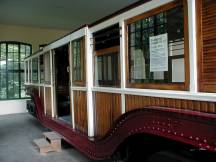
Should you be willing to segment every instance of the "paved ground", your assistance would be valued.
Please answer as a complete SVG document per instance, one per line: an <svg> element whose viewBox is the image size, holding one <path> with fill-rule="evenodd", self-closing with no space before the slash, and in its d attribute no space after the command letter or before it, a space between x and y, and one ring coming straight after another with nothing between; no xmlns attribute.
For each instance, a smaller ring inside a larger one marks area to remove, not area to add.
<svg viewBox="0 0 216 162"><path fill-rule="evenodd" d="M46 155L40 155L38 151L32 143L33 140L41 137L42 133L43 132L48 130L42 126L38 121L29 114L26 113L24 114L8 115L0 116L0 162L57 162L95 162L88 159L82 154L67 144L63 144L62 152L58 153L54 152Z"/></svg>

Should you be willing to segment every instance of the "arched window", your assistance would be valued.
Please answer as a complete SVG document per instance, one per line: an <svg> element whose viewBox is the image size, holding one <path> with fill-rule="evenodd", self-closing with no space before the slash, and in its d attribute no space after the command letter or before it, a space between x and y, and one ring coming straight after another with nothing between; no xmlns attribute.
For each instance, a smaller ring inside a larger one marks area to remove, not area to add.
<svg viewBox="0 0 216 162"><path fill-rule="evenodd" d="M6 41L8 42L0 42L0 100L11 99L17 99L26 98L25 90L24 85L24 58L30 55L32 51L32 46L29 44L17 42L11 42Z"/></svg>

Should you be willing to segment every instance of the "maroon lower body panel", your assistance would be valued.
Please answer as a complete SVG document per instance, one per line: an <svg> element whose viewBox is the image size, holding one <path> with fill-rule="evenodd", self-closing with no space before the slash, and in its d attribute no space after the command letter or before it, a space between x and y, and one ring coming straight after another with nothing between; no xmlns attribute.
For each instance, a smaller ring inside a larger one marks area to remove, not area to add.
<svg viewBox="0 0 216 162"><path fill-rule="evenodd" d="M106 136L99 140L91 140L87 136L72 129L71 125L62 122L56 119L48 117L44 115L44 111L39 97L36 92L31 94L31 95L35 103L36 108L36 112L38 120L46 127L52 130L57 132L62 135L64 139L80 151L92 159L97 159L97 160L106 158L113 154L117 147L127 138L132 135L140 133L145 133L159 136L167 138L173 140L192 145L199 148L203 148L210 151L216 152L216 114L211 114L203 113L192 111L158 107L148 107L141 109L129 112L123 115L117 120L112 129L108 132Z"/></svg>

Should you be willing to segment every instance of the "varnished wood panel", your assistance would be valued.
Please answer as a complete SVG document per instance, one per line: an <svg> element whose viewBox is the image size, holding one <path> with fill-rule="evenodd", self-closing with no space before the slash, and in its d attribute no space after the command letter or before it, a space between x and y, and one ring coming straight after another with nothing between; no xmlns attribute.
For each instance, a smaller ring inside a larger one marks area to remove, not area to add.
<svg viewBox="0 0 216 162"><path fill-rule="evenodd" d="M133 95L126 95L126 112L136 109L143 108L146 106L154 106L167 107L171 108L184 109L196 111L207 112L212 113L216 113L216 103L213 102L197 101L190 100L176 99L163 98L155 97L137 96Z"/></svg>
<svg viewBox="0 0 216 162"><path fill-rule="evenodd" d="M75 129L82 132L87 134L88 132L87 111L87 99L86 92L80 91L75 91L73 92L74 102L74 110L75 118L74 116L75 122Z"/></svg>
<svg viewBox="0 0 216 162"><path fill-rule="evenodd" d="M96 92L95 95L95 133L96 137L100 137L104 136L107 132L113 125L116 120L121 114L121 95L119 94L108 93Z"/></svg>
<svg viewBox="0 0 216 162"><path fill-rule="evenodd" d="M198 54L199 58L198 63L200 77L199 75L199 83L200 91L209 92L216 92L216 40L216 27L215 29L216 23L216 5L215 0L197 0L197 11L198 15L197 20L197 36L199 41L197 46L198 48Z"/></svg>
<svg viewBox="0 0 216 162"><path fill-rule="evenodd" d="M51 88L49 87L45 87L45 100L46 114L48 116L52 116L52 107L51 92Z"/></svg>
<svg viewBox="0 0 216 162"><path fill-rule="evenodd" d="M40 97L41 103L44 109L44 87L39 87L40 89Z"/></svg>
<svg viewBox="0 0 216 162"><path fill-rule="evenodd" d="M27 92L31 92L32 91L37 92L38 96L39 94L39 87L37 86L29 85L25 85L25 89L26 87Z"/></svg>

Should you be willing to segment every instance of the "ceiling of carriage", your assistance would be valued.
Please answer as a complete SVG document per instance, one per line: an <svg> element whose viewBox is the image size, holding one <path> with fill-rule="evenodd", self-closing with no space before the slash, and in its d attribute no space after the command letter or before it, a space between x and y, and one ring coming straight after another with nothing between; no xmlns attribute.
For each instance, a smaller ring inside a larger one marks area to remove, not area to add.
<svg viewBox="0 0 216 162"><path fill-rule="evenodd" d="M129 5L139 0L0 0L0 24L15 25L29 26L33 27L48 28L59 29L72 30L84 24L88 24L93 22L118 10Z"/></svg>

